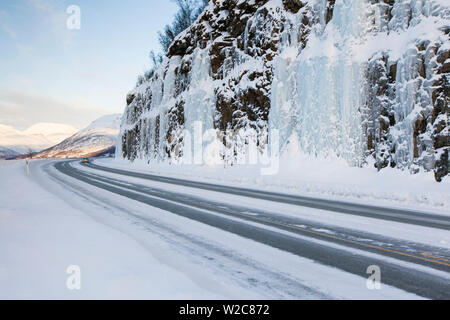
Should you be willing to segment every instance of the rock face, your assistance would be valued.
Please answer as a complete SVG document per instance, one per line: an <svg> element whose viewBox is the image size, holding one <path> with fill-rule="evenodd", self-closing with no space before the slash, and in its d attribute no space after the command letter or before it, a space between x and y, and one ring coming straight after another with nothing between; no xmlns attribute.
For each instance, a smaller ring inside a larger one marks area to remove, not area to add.
<svg viewBox="0 0 450 320"><path fill-rule="evenodd" d="M254 142L260 153L268 153L270 136L275 129L279 132L281 153L294 140L301 152L321 157L345 158L351 166L375 165L380 170L390 165L414 173L420 170L433 171L438 181L449 172L449 129L448 118L450 55L449 31L450 7L444 0L335 0L213 0L192 26L175 39L162 64L151 79L130 92L127 97L127 106L123 116L116 156L131 160L140 159L149 161L178 161L190 153L193 144L190 133L198 122L202 123L201 131L210 133L203 149L221 146L215 157L229 164L236 163L247 151L247 145Z"/></svg>

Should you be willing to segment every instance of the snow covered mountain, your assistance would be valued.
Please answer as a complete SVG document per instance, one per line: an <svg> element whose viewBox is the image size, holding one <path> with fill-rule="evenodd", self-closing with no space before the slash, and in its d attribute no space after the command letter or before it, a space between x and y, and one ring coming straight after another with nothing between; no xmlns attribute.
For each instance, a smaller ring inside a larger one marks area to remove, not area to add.
<svg viewBox="0 0 450 320"><path fill-rule="evenodd" d="M19 153L13 150L9 149L5 147L1 147L0 145L0 159L8 159L15 158L15 157L20 155Z"/></svg>
<svg viewBox="0 0 450 320"><path fill-rule="evenodd" d="M36 154L32 157L37 158L73 158L97 156L104 153L114 153L116 144L117 137L119 130L121 115L118 114L104 116L94 121L87 127L54 146Z"/></svg>
<svg viewBox="0 0 450 320"><path fill-rule="evenodd" d="M394 167L414 173L421 171L433 171L438 181L449 173L449 137L448 108L450 84L450 6L447 0L212 0L194 24L175 39L161 65L152 78L128 94L116 156L127 160L172 161L185 157L194 144L186 130L193 131L193 124L200 120L203 132L212 132L202 148L219 150L214 157L229 164L235 163L246 154L248 144L256 144L261 155L270 152L274 132L278 132L280 153L293 149L302 154L318 158L345 159L350 166L374 166L380 170L386 167Z"/></svg>
<svg viewBox="0 0 450 320"><path fill-rule="evenodd" d="M34 152L45 149L58 143L77 132L75 128L69 125L54 123L38 123L23 131L17 130L10 126L0 124L0 146L13 151L18 154L24 154L29 152L30 150Z"/></svg>

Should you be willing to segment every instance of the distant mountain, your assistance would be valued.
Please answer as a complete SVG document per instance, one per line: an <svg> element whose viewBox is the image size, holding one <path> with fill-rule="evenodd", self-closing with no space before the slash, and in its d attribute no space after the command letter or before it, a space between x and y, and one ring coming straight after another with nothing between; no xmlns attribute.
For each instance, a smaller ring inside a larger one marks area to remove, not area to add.
<svg viewBox="0 0 450 320"><path fill-rule="evenodd" d="M0 159L9 159L14 158L20 155L20 154L13 150L3 147L0 146Z"/></svg>
<svg viewBox="0 0 450 320"><path fill-rule="evenodd" d="M4 125L0 125L0 147L16 152L18 154L23 154L28 153L31 151L36 152L50 147L62 141L77 132L77 129L69 125L54 123L38 123L23 131L18 130L11 126Z"/></svg>
<svg viewBox="0 0 450 320"><path fill-rule="evenodd" d="M117 136L119 131L121 120L121 114L114 114L101 117L93 122L87 127L56 145L32 156L35 158L67 158L90 157L114 153L115 149Z"/></svg>
<svg viewBox="0 0 450 320"><path fill-rule="evenodd" d="M30 127L24 131L25 135L36 137L43 137L51 143L51 146L57 144L61 142L65 139L74 134L79 130L69 125L64 124L52 123L39 123Z"/></svg>

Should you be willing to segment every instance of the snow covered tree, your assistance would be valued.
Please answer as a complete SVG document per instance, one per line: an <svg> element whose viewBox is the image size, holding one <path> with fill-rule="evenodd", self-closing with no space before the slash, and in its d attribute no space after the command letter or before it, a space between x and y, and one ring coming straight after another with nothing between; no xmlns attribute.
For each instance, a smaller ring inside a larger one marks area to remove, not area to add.
<svg viewBox="0 0 450 320"><path fill-rule="evenodd" d="M210 0L171 0L175 2L179 8L174 18L172 24L165 26L163 31L158 33L159 42L164 53L166 53L177 35L181 33L191 25L203 11ZM135 86L139 86L150 79L163 60L163 53L156 53L155 50L151 50L149 54L152 63L152 67L142 75L139 75Z"/></svg>
<svg viewBox="0 0 450 320"><path fill-rule="evenodd" d="M201 13L206 6L209 0L173 0L177 4L179 9L174 18L174 20L171 25L166 25L163 31L158 33L159 37L159 41L164 52L167 52L171 44L178 34L179 34L189 27L197 18Z"/></svg>

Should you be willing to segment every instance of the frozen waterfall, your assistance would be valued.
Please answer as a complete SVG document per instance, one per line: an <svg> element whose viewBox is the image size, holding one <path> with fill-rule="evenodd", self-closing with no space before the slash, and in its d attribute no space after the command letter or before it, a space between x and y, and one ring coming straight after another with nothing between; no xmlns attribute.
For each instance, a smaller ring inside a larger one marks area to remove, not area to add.
<svg viewBox="0 0 450 320"><path fill-rule="evenodd" d="M281 148L284 148L293 134L297 134L300 152L321 157L342 157L354 165L360 165L362 156L362 150L360 116L361 98L361 84L363 80L364 65L352 59L350 47L364 38L367 29L366 14L369 4L364 0L342 1L337 0L335 5L333 18L325 28L312 35L305 49L297 55L297 50L289 42L275 63L275 73L272 89L271 109L269 119L270 127L280 129ZM325 11L325 5L318 5L319 10L318 15L324 19ZM294 26L294 30L298 30L298 26ZM296 38L296 34L290 38Z"/></svg>

